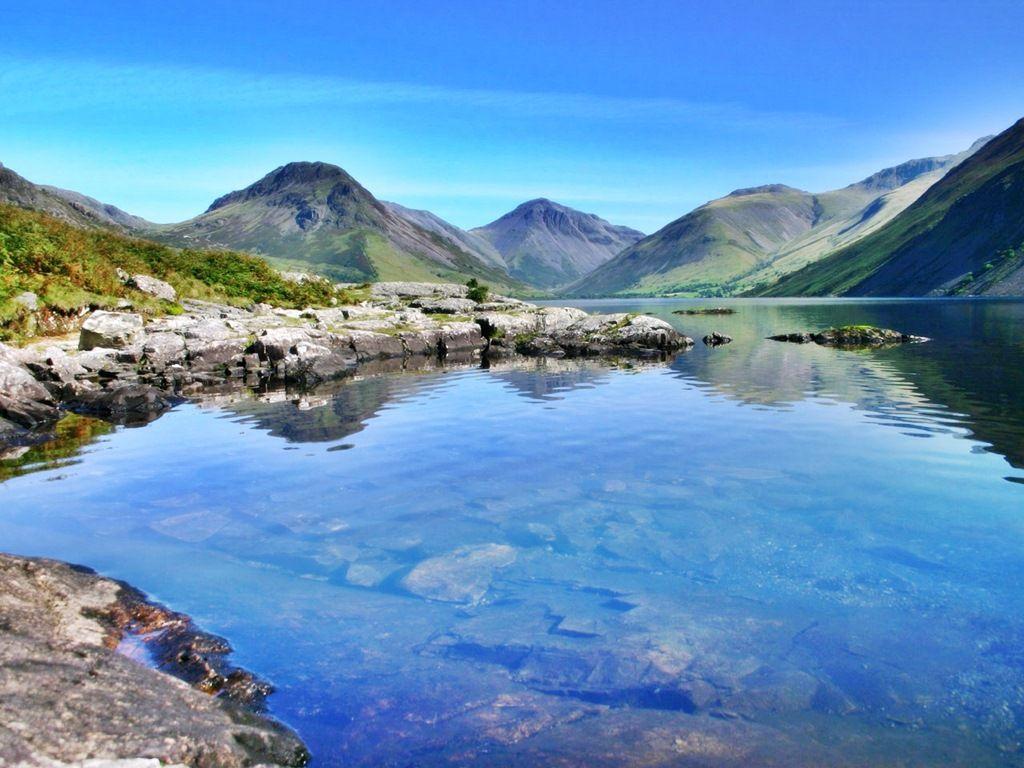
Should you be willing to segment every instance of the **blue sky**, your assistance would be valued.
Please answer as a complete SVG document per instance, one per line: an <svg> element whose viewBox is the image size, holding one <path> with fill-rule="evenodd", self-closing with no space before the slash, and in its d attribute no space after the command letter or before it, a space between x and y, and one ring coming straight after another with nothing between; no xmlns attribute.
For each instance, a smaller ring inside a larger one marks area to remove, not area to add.
<svg viewBox="0 0 1024 768"><path fill-rule="evenodd" d="M484 224L526 199L544 196L650 232L705 201L737 188L776 181L816 191L842 186L904 159L959 151L980 135L999 131L1024 114L1024 2L738 2L722 3L565 1L303 2L11 2L0 0L0 161L32 180L75 189L156 221L175 221L200 213L216 196L248 184L286 161L319 159L341 165L381 198L431 210L463 227Z"/></svg>

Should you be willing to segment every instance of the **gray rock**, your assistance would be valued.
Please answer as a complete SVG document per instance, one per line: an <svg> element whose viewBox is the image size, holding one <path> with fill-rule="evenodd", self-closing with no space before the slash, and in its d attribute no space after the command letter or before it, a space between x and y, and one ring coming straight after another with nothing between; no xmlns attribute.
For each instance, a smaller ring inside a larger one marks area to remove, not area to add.
<svg viewBox="0 0 1024 768"><path fill-rule="evenodd" d="M261 332L249 349L263 360L273 363L283 359L293 352L297 344L311 342L314 338L308 329L300 327L279 327L267 329Z"/></svg>
<svg viewBox="0 0 1024 768"><path fill-rule="evenodd" d="M537 332L540 326L540 318L534 312L510 313L487 312L474 315L475 322L480 326L483 336L488 339L503 338L508 339Z"/></svg>
<svg viewBox="0 0 1024 768"><path fill-rule="evenodd" d="M467 298L456 298L431 298L419 299L413 302L413 306L419 307L424 313L441 314L468 314L474 312L477 308L477 303Z"/></svg>
<svg viewBox="0 0 1024 768"><path fill-rule="evenodd" d="M797 343L808 343L813 342L819 345L835 347L871 347L909 343L919 343L929 341L926 337L917 336L893 330L864 325L853 325L834 328L830 328L820 332L810 333L789 333L770 336L769 340Z"/></svg>
<svg viewBox="0 0 1024 768"><path fill-rule="evenodd" d="M30 428L58 418L59 414L56 404L47 388L34 378L28 370L16 361L18 357L12 352L5 352L0 357L0 417L23 427ZM0 345L5 350L11 349Z"/></svg>
<svg viewBox="0 0 1024 768"><path fill-rule="evenodd" d="M441 345L442 331L436 329L408 331L398 334L404 346L406 355L413 356L436 356L441 355Z"/></svg>
<svg viewBox="0 0 1024 768"><path fill-rule="evenodd" d="M107 348L124 348L139 340L143 332L143 319L139 314L100 311L95 311L87 317L81 328L79 343L79 350L91 350L98 347Z"/></svg>
<svg viewBox="0 0 1024 768"><path fill-rule="evenodd" d="M170 408L173 403L164 392L152 386L137 384L126 384L106 390L90 390L81 392L69 402L70 407L75 411L111 418L136 419L158 414Z"/></svg>
<svg viewBox="0 0 1024 768"><path fill-rule="evenodd" d="M150 363L161 366L183 362L186 354L186 344L184 338L176 333L166 331L147 334L143 342L143 354Z"/></svg>
<svg viewBox="0 0 1024 768"><path fill-rule="evenodd" d="M360 361L404 357L406 353L401 337L397 336L369 331L361 331L357 330L350 333L351 345Z"/></svg>
<svg viewBox="0 0 1024 768"><path fill-rule="evenodd" d="M213 340L205 340L191 339L186 342L190 367L197 371L222 371L225 367L232 363L235 357L242 354L246 350L247 338L236 337L232 338Z"/></svg>
<svg viewBox="0 0 1024 768"><path fill-rule="evenodd" d="M718 332L712 332L712 333L705 335L702 340L706 346L717 346L731 343L733 338Z"/></svg>
<svg viewBox="0 0 1024 768"><path fill-rule="evenodd" d="M467 286L458 284L446 283L400 282L380 282L371 284L371 296L384 298L393 297L411 298L416 297L452 297L463 298L467 296L468 290Z"/></svg>
<svg viewBox="0 0 1024 768"><path fill-rule="evenodd" d="M39 309L38 296L34 293L30 291L25 291L14 297L13 301L30 311L35 311Z"/></svg>
<svg viewBox="0 0 1024 768"><path fill-rule="evenodd" d="M309 756L295 734L277 723L243 709L223 697L209 696L162 672L144 666L110 649L117 645L121 633L115 617L130 612L136 591L84 569L53 561L0 555L0 724L0 755L5 765L52 765L54 761L81 765L81 761L158 760L165 764L235 768L257 764L300 766Z"/></svg>
<svg viewBox="0 0 1024 768"><path fill-rule="evenodd" d="M580 309L567 307L543 307L536 313L539 319L539 330L544 333L551 333L564 330L586 317L587 313Z"/></svg>
<svg viewBox="0 0 1024 768"><path fill-rule="evenodd" d="M457 353L466 353L482 351L486 345L480 326L472 322L458 322L456 323L447 323L441 327L441 334L439 342L439 352L441 356Z"/></svg>
<svg viewBox="0 0 1024 768"><path fill-rule="evenodd" d="M645 315L611 314L607 315L589 315L566 328L551 334L552 339L570 355L667 353L692 346L693 340L681 334L665 321Z"/></svg>
<svg viewBox="0 0 1024 768"><path fill-rule="evenodd" d="M410 592L426 599L474 605L481 601L490 587L494 571L511 565L516 560L516 550L509 545L491 544L463 547L446 554L422 561L403 579L402 584Z"/></svg>
<svg viewBox="0 0 1024 768"><path fill-rule="evenodd" d="M154 277L142 274L137 274L132 276L126 281L128 285L142 292L160 299L173 302L178 298L175 289L167 282Z"/></svg>
<svg viewBox="0 0 1024 768"><path fill-rule="evenodd" d="M227 324L223 318L205 318L199 321L193 321L184 325L182 329L184 337L188 339L209 342L227 339L235 337L239 334Z"/></svg>

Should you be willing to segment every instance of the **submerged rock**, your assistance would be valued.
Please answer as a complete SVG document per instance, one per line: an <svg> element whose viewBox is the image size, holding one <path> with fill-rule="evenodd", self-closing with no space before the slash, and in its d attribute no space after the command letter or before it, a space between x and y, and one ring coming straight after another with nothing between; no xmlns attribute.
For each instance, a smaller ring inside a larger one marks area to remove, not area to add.
<svg viewBox="0 0 1024 768"><path fill-rule="evenodd" d="M404 578L402 584L410 592L424 598L441 601L474 605L480 602L490 587L494 571L512 564L516 558L516 551L512 546L493 544L463 547L446 554L422 561Z"/></svg>
<svg viewBox="0 0 1024 768"><path fill-rule="evenodd" d="M919 343L928 341L927 337L916 336L889 329L865 325L851 325L828 329L815 333L789 333L767 337L771 340L798 343L815 343L823 346L844 347L863 347L880 346L905 343Z"/></svg>
<svg viewBox="0 0 1024 768"><path fill-rule="evenodd" d="M0 755L6 764L48 765L54 762L143 759L208 768L232 768L257 764L302 766L309 756L298 737L285 727L241 705L259 702L270 686L222 661L230 647L220 638L197 631L186 617L149 602L138 591L83 568L49 560L0 555L0 724ZM181 679L141 664L116 651L131 629L138 633L139 642L152 643L157 664Z"/></svg>

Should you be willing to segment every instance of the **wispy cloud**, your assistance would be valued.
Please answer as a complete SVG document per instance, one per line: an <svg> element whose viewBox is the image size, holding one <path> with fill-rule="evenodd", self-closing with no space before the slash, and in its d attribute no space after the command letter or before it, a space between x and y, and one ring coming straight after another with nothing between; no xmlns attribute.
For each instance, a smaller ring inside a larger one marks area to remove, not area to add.
<svg viewBox="0 0 1024 768"><path fill-rule="evenodd" d="M114 64L88 60L44 59L0 59L0 111L8 115L70 111L97 106L148 107L279 108L283 107L382 104L437 104L467 110L482 110L535 118L544 117L672 123L697 123L742 130L792 129L817 129L838 125L837 119L815 113L753 109L740 104L693 101L677 98L625 97L579 93L470 89L396 82L365 82L340 78L281 74L261 74L240 70L173 66Z"/></svg>

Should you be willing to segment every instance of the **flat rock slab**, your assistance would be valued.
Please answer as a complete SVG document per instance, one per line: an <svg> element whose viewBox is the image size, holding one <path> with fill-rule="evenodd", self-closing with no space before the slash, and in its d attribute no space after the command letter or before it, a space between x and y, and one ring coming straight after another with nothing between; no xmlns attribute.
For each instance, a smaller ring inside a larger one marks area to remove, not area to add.
<svg viewBox="0 0 1024 768"><path fill-rule="evenodd" d="M409 592L427 599L471 605L476 605L481 601L490 587L494 571L512 564L516 558L516 550L512 547L496 543L459 548L449 553L422 561L403 579L403 585Z"/></svg>
<svg viewBox="0 0 1024 768"><path fill-rule="evenodd" d="M56 561L0 555L0 764L48 765L96 760L96 766L122 760L158 760L165 764L231 768L258 764L303 766L309 755L297 737L285 727L221 698L209 695L170 675L141 665L116 651L118 632L116 619L126 597L137 598L136 591L85 569Z"/></svg>

